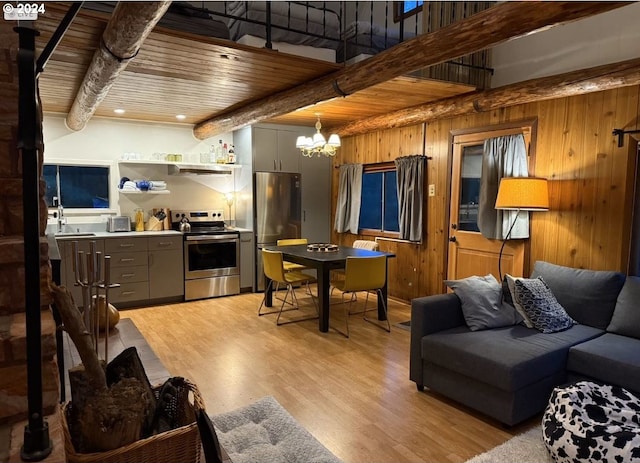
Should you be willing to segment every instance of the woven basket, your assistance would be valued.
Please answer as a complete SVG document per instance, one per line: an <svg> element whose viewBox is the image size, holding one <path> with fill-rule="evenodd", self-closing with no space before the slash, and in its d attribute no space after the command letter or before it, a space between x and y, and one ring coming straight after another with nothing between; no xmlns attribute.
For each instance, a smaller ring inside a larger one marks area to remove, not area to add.
<svg viewBox="0 0 640 463"><path fill-rule="evenodd" d="M191 392L193 397L193 403L188 402L188 410L178 410L179 414L185 422L179 427L132 443L109 451L93 453L77 453L73 444L67 420L71 407L70 403L65 404L61 409L61 419L68 463L182 463L199 463L201 459L201 441L195 417L198 410L205 409L203 400L196 386L185 378L184 382L187 393ZM161 386L154 387L154 393L158 396Z"/></svg>

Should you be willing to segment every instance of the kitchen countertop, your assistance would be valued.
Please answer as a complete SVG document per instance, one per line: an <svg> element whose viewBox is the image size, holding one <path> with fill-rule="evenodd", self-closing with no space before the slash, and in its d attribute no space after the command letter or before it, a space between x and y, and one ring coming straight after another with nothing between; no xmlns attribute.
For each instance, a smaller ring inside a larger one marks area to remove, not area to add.
<svg viewBox="0 0 640 463"><path fill-rule="evenodd" d="M100 238L101 239L117 238L138 237L165 236L182 236L181 232L173 230L166 230L164 231L150 231L138 232L134 231L128 232L108 232L104 231L100 232L90 232L91 234L81 232L76 234L68 234L54 235L56 240L69 240L92 239Z"/></svg>

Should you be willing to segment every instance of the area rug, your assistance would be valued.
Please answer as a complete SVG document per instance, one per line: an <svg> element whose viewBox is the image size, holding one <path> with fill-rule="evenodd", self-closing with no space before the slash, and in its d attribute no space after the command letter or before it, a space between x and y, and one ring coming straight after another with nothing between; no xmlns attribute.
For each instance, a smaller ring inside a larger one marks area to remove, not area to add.
<svg viewBox="0 0 640 463"><path fill-rule="evenodd" d="M393 325L396 327L405 330L410 331L411 329L411 324L410 320L408 321L400 322Z"/></svg>
<svg viewBox="0 0 640 463"><path fill-rule="evenodd" d="M234 463L342 463L339 459L328 450L303 427L271 396L267 396L245 407L211 417L220 443Z"/></svg>
<svg viewBox="0 0 640 463"><path fill-rule="evenodd" d="M486 452L476 456L465 463L554 463L546 448L542 440L542 432L540 426L535 427Z"/></svg>

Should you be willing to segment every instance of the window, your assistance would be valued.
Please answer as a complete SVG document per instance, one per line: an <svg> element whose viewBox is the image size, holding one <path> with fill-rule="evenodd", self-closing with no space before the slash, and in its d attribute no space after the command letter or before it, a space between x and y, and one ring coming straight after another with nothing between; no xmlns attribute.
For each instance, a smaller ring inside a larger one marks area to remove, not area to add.
<svg viewBox="0 0 640 463"><path fill-rule="evenodd" d="M46 184L46 192L45 197L48 207L55 207L53 197L61 198L61 205L66 208L80 208L101 209L110 207L109 192L109 167L96 166L63 165L53 164L44 164L44 177Z"/></svg>
<svg viewBox="0 0 640 463"><path fill-rule="evenodd" d="M359 228L364 229L382 232L399 232L398 213L398 201L396 177L396 169L366 168L363 174Z"/></svg>
<svg viewBox="0 0 640 463"><path fill-rule="evenodd" d="M394 3L394 22L398 22L409 17L417 14L422 11L423 1L398 1Z"/></svg>

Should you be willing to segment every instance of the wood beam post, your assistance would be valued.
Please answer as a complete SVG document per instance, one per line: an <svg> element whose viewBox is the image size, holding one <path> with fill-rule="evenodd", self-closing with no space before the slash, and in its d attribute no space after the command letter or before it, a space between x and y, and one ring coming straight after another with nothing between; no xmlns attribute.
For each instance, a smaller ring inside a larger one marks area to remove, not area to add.
<svg viewBox="0 0 640 463"><path fill-rule="evenodd" d="M539 101L553 99L606 90L625 86L640 85L640 59L633 59L617 63L604 65L557 75L528 80L493 89L448 98L407 108L383 115L354 122L332 130L343 136L347 136L421 123L439 119L453 117Z"/></svg>
<svg viewBox="0 0 640 463"><path fill-rule="evenodd" d="M197 124L194 128L194 135L199 139L204 139L219 133L227 132L262 120L291 112L299 108L337 97L342 97L407 73L491 47L511 39L560 24L599 14L629 4L629 2L588 2L555 1L551 2L504 2L432 33L419 36L401 43L370 58L328 75L253 102L240 108L220 114Z"/></svg>
<svg viewBox="0 0 640 463"><path fill-rule="evenodd" d="M101 102L105 98L115 81L128 64L136 55L140 47L157 22L162 18L172 1L149 1L147 2L118 2L102 36L99 46L94 55L66 119L67 126L73 130L81 130L92 116Z"/></svg>

